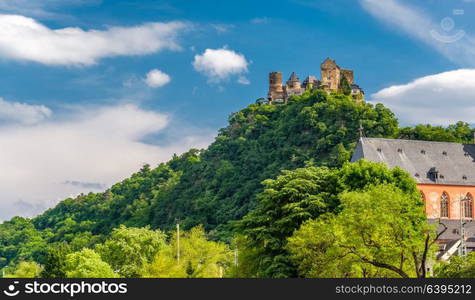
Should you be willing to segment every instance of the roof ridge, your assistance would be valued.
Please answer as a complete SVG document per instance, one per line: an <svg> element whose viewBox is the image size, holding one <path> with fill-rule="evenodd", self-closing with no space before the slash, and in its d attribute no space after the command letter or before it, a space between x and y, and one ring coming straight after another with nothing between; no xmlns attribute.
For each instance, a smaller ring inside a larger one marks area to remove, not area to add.
<svg viewBox="0 0 475 300"><path fill-rule="evenodd" d="M383 138L366 137L362 137L363 141L364 139L371 140L378 140L397 141L403 141L417 143L431 143L448 144L467 145L475 145L475 144L468 144L453 142L435 141L416 140L405 139L401 139Z"/></svg>

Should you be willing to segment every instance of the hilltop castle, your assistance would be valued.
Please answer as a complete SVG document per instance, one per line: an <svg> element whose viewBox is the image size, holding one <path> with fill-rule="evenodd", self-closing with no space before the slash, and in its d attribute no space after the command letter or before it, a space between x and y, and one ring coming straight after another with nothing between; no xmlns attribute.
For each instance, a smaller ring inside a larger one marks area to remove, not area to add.
<svg viewBox="0 0 475 300"><path fill-rule="evenodd" d="M354 83L354 73L352 70L342 69L336 64L335 60L328 58L320 65L321 73L321 80L319 80L314 76L309 76L301 83L295 72L292 73L288 81L283 86L282 73L280 72L273 72L269 73L269 88L267 100L262 98L257 101L259 103L270 103L268 102L285 103L292 95L301 95L307 90L314 88L322 89L328 92L341 91L346 88L347 93L351 94L354 99L361 100L364 96L364 92L358 85Z"/></svg>

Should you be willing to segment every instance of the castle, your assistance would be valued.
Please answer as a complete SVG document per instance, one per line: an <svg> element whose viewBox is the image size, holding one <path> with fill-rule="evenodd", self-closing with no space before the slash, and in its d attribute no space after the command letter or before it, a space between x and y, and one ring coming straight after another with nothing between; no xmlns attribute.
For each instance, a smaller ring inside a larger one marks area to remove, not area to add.
<svg viewBox="0 0 475 300"><path fill-rule="evenodd" d="M342 69L336 64L335 60L328 58L321 64L321 80L319 80L314 76L309 76L301 83L295 72L292 73L288 81L283 86L282 73L280 72L273 72L269 73L269 89L267 99L260 98L257 102L260 103L268 103L272 102L279 103L285 103L291 96L303 94L306 90L310 90L314 88L322 89L328 92L342 91L346 90L347 93L352 95L353 99L360 100L364 98L364 91L356 84L354 82L354 73L352 70Z"/></svg>

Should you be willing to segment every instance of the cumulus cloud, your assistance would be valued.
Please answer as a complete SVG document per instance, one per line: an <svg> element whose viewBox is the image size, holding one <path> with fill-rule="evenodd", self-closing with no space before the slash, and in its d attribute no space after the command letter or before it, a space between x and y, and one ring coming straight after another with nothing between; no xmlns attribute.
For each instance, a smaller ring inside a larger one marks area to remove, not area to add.
<svg viewBox="0 0 475 300"><path fill-rule="evenodd" d="M11 59L31 61L48 65L88 65L95 64L100 59L106 57L152 54L166 49L171 50L179 50L180 48L176 41L178 34L188 26L181 22L157 23L146 23L142 25L133 27L110 27L105 30L85 30L75 27L70 27L59 29L51 29L31 18L17 15L0 15L0 56Z"/></svg>
<svg viewBox="0 0 475 300"><path fill-rule="evenodd" d="M98 190L102 187L109 186L129 176L145 163L153 165L167 160L175 153L181 153L192 147L203 148L212 140L212 135L207 131L196 130L182 131L173 138L159 145L143 142L147 136L166 132L172 121L171 117L160 113L144 110L132 105L121 105L119 106L75 110L67 117L49 119L35 125L26 126L17 124L9 124L0 126L0 164L2 168L0 175L0 221L10 218L15 215L31 216L67 197Z"/></svg>
<svg viewBox="0 0 475 300"><path fill-rule="evenodd" d="M392 110L403 124L408 124L429 123L443 125L453 124L457 121L464 121L470 123L475 123L475 69L461 69L459 70L451 71L419 78L406 84L392 86L381 90L371 96L372 102L379 102L384 104Z"/></svg>
<svg viewBox="0 0 475 300"><path fill-rule="evenodd" d="M415 7L397 0L359 0L364 9L374 17L386 23L412 37L430 46L450 60L459 64L475 66L475 38L474 36L455 26L454 20L448 17L436 22L428 15Z"/></svg>
<svg viewBox="0 0 475 300"><path fill-rule="evenodd" d="M247 72L249 63L243 54L237 53L224 47L219 49L206 49L204 53L195 56L193 64L194 69L208 77L208 82L215 83L228 79L231 75L238 75Z"/></svg>
<svg viewBox="0 0 475 300"><path fill-rule="evenodd" d="M150 87L154 88L158 88L163 86L167 84L171 81L171 79L169 75L157 69L154 69L149 72L148 73L145 79L146 84Z"/></svg>
<svg viewBox="0 0 475 300"><path fill-rule="evenodd" d="M30 125L35 124L44 120L50 117L52 113L50 109L44 106L40 105L31 105L23 103L15 102L9 102L0 97L0 124L5 123L9 123L13 122L22 124L26 125Z"/></svg>

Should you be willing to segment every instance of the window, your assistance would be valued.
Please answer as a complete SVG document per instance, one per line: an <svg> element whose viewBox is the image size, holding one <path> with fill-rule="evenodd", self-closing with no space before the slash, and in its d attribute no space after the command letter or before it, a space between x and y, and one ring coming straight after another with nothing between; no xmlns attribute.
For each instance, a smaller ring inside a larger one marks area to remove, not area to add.
<svg viewBox="0 0 475 300"><path fill-rule="evenodd" d="M426 154L426 151L425 150L421 150L421 154Z"/></svg>
<svg viewBox="0 0 475 300"><path fill-rule="evenodd" d="M473 198L471 194L469 192L464 199L462 201L462 217L465 218L472 218L473 206Z"/></svg>
<svg viewBox="0 0 475 300"><path fill-rule="evenodd" d="M447 152L445 151L444 151L441 153L445 156L447 156Z"/></svg>
<svg viewBox="0 0 475 300"><path fill-rule="evenodd" d="M448 218L449 216L449 197L447 193L445 192L443 192L440 202L440 217L444 218Z"/></svg>

